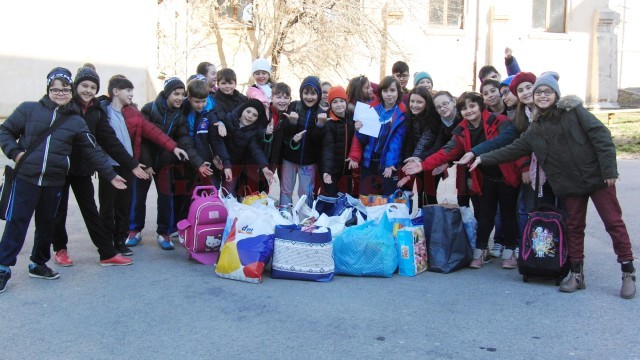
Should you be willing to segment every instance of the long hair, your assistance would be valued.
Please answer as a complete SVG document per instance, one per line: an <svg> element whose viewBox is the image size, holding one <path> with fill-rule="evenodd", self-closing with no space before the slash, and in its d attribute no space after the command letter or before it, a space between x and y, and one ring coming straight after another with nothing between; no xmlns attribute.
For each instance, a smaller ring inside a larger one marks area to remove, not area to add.
<svg viewBox="0 0 640 360"><path fill-rule="evenodd" d="M349 104L354 104L357 102L367 102L371 101L368 92L367 94L363 93L362 88L365 84L369 82L369 80L366 76L362 75L357 77L352 78L349 82L346 91Z"/></svg>
<svg viewBox="0 0 640 360"><path fill-rule="evenodd" d="M412 95L417 95L423 98L426 103L425 109L420 114L413 114L410 109L407 110L406 119L412 122L416 122L421 133L428 128L434 135L438 133L441 124L440 117L436 110L430 91L423 87L414 87L409 94L409 102Z"/></svg>

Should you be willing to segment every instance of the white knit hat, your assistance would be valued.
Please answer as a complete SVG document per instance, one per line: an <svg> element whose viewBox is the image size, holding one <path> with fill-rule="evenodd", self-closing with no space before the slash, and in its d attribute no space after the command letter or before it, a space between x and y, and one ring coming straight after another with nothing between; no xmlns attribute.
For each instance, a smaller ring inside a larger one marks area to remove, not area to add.
<svg viewBox="0 0 640 360"><path fill-rule="evenodd" d="M269 61L263 58L257 58L252 64L252 73L254 73L258 71L265 71L270 74L272 73L272 69L271 65Z"/></svg>

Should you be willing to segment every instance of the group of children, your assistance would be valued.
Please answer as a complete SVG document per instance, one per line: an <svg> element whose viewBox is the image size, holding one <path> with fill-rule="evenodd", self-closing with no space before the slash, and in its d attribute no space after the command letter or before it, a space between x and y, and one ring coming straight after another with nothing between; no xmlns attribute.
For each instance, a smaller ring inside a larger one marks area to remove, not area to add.
<svg viewBox="0 0 640 360"><path fill-rule="evenodd" d="M629 298L636 294L632 250L615 193L615 150L609 131L579 104L563 105L555 73L534 74L521 71L508 48L504 61L510 76L503 80L496 68L487 65L479 71L480 92L465 92L456 97L446 91L435 91L432 75L423 71L413 74L414 88L408 91L409 66L401 60L393 65L392 74L374 85L365 75L352 78L346 88L331 85L315 76L305 77L299 88L299 100L293 101L290 86L271 80L271 64L265 59L256 59L252 65L254 83L243 96L237 89L236 73L231 68L218 71L212 63L201 63L186 84L175 76L165 80L163 90L139 111L132 103L133 84L121 74L110 78L107 96L96 97L101 81L91 65L80 68L73 82L69 70L57 67L47 76L47 95L37 103L22 103L0 128L0 144L6 155L18 163L25 154L34 153L18 173L7 223L0 246L0 293L6 287L34 210L36 215L36 240L29 270L30 276L52 279L60 275L46 266L53 243L55 263L64 267L74 264L68 255L65 225L69 188L73 189L91 238L98 249L102 265L130 265L131 247L139 245L145 224L146 198L152 180L157 192L157 242L162 249L171 250L177 221L186 217L193 187L203 184L219 186L240 197L244 188L267 192L276 173L280 180L280 205L291 205L295 184L310 206L318 193L334 197L341 193L390 196L399 189L417 192L419 206L437 203L437 184L449 175L447 169L457 163L456 184L460 206L472 204L478 223L478 240L470 267L479 269L493 257L501 257L503 269L517 268L517 244L528 213L541 203L563 206L568 213L571 273L559 290L570 292L585 288L582 268L586 203L591 196L610 232L623 273L622 297ZM364 103L378 113L380 129L377 135L360 133L363 123L353 116L357 102ZM42 130L64 120L44 143L29 147ZM99 171L99 211L93 199L92 172ZM495 249L488 250L489 237L495 227ZM559 149L570 141L572 152ZM73 131L64 131L74 122Z"/></svg>

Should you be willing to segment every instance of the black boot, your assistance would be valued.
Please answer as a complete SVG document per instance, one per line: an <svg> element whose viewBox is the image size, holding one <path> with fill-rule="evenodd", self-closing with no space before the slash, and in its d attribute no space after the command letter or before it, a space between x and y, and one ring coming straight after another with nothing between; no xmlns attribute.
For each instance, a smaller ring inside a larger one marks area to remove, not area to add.
<svg viewBox="0 0 640 360"><path fill-rule="evenodd" d="M575 263L571 263L571 271L567 278L561 285L559 289L562 292L566 292L571 293L581 289L585 289L586 287L584 280L583 266L583 262L577 262Z"/></svg>

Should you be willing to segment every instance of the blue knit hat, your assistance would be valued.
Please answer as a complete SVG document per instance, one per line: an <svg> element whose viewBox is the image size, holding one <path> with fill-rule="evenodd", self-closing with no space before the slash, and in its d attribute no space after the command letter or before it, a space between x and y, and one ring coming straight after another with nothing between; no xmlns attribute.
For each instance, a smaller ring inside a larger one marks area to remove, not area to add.
<svg viewBox="0 0 640 360"><path fill-rule="evenodd" d="M416 72L414 75L414 86L417 86L420 81L424 79L429 79L433 86L433 80L429 73L425 72Z"/></svg>
<svg viewBox="0 0 640 360"><path fill-rule="evenodd" d="M67 69L62 67L56 67L49 72L47 76L47 93L49 90L50 86L55 79L62 79L66 80L69 84L73 84L72 76L71 72Z"/></svg>
<svg viewBox="0 0 640 360"><path fill-rule="evenodd" d="M500 90L503 86L507 86L508 87L511 83L515 76L516 75L513 75L509 76L503 80L502 81L500 84Z"/></svg>

